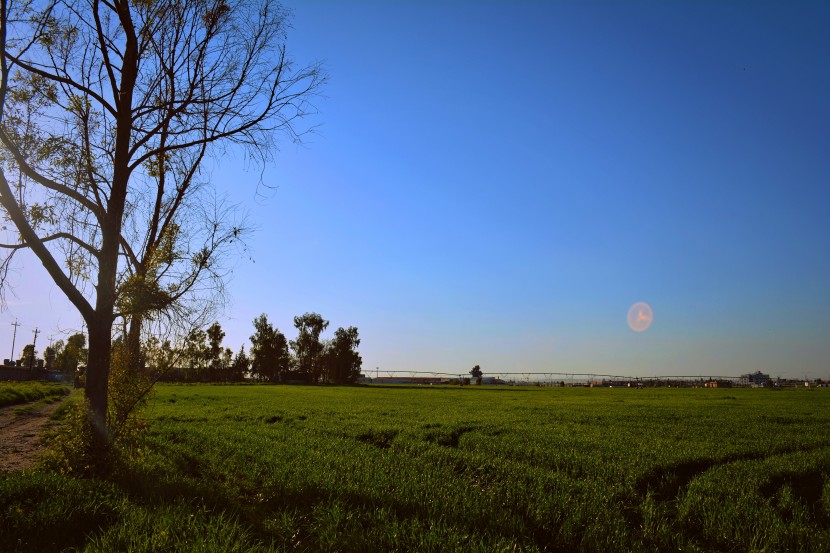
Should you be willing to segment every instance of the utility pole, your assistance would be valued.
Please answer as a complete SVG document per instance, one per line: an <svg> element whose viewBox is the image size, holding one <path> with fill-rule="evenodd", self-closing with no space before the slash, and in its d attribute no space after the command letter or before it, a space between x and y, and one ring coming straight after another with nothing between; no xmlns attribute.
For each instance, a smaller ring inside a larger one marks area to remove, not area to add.
<svg viewBox="0 0 830 553"><path fill-rule="evenodd" d="M12 349L10 361L14 364L14 353L13 355L15 344L17 327L20 326L16 319L15 322L11 324L14 328Z"/></svg>
<svg viewBox="0 0 830 553"><path fill-rule="evenodd" d="M35 349L37 336L40 330L36 327L33 332L34 334L33 346L30 358L29 368L32 369L34 365L35 353Z"/></svg>

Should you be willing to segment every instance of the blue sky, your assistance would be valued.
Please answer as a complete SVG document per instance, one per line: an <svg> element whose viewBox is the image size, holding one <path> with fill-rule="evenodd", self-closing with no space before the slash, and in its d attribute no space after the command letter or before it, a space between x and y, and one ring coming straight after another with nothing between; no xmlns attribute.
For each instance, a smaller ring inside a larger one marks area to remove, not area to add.
<svg viewBox="0 0 830 553"><path fill-rule="evenodd" d="M239 260L229 287L232 303L220 321L227 332L225 343L236 351L252 332L251 320L262 312L290 338L293 315L316 310L336 326L358 326L365 369L464 372L477 363L486 372L591 372L628 375L738 374L758 370L781 376L830 378L830 64L829 7L821 3L669 2L294 2L289 48L298 62L324 60L330 79L312 122L319 130L299 147L286 142L262 179L277 190L264 199L255 196L259 171L246 172L241 156L214 160L209 169L218 189L246 207L258 230L250 242L252 260ZM36 325L51 333L80 322L76 314L62 314L60 291L33 276L25 282L1 319L2 348L16 316L25 335ZM654 307L654 323L647 332L633 333L626 325L627 309L639 300Z"/></svg>

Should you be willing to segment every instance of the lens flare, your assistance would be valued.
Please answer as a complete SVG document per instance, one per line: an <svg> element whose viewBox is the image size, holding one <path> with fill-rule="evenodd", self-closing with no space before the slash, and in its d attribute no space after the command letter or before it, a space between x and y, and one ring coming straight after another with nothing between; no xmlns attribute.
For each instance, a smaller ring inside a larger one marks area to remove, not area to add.
<svg viewBox="0 0 830 553"><path fill-rule="evenodd" d="M627 317L628 326L635 332L640 333L645 331L651 326L654 317L652 308L645 302L637 302L630 307Z"/></svg>

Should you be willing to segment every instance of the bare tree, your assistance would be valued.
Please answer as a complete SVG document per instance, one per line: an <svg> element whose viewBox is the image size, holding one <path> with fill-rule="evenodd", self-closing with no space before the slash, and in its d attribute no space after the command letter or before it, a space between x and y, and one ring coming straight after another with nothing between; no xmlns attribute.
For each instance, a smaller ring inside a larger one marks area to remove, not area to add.
<svg viewBox="0 0 830 553"><path fill-rule="evenodd" d="M221 200L212 202L201 162L239 146L254 162L270 162L278 135L300 140L299 120L311 112L308 102L325 80L318 64L298 67L287 56L285 41L290 14L273 0L77 0L18 2L2 0L2 123L0 127L0 203L9 226L5 257L0 264L0 287L7 287L7 272L16 251L30 249L85 320L90 334L86 392L99 433L106 431L107 391L114 320L130 320L130 341L138 339L143 319L164 313L175 318L177 309L200 309L184 301L222 285L222 258L238 241L245 225L228 220Z"/></svg>

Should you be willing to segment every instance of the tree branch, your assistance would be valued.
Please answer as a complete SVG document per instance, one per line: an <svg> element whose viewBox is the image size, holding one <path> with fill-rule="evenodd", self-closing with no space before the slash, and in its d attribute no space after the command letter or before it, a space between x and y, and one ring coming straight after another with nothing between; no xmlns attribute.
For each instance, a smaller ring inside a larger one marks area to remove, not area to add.
<svg viewBox="0 0 830 553"><path fill-rule="evenodd" d="M94 313L93 308L80 291L73 285L71 281L62 271L50 252L36 234L34 230L29 224L23 212L14 198L4 174L0 171L0 202L7 212L23 238L40 260L53 280L75 306L86 321L92 320Z"/></svg>
<svg viewBox="0 0 830 553"><path fill-rule="evenodd" d="M122 236L120 239L121 246L125 254L130 261L134 265L132 266L138 267L140 263L137 257L129 243L127 239Z"/></svg>
<svg viewBox="0 0 830 553"><path fill-rule="evenodd" d="M6 57L13 62L28 72L30 72L52 81L66 85L81 92L90 96L94 99L114 117L117 113L115 108L100 95L88 87L84 86L68 77L63 77L49 72L32 65L6 52Z"/></svg>
<svg viewBox="0 0 830 553"><path fill-rule="evenodd" d="M118 98L118 91L117 82L109 56L107 45L105 39L106 36L101 23L99 12L99 0L94 1L92 8L96 31L99 41L99 46L103 59L103 64L107 72L110 83L113 98Z"/></svg>
<svg viewBox="0 0 830 553"><path fill-rule="evenodd" d="M14 142L8 135L4 129L0 129L0 140L3 144L12 154L20 170L28 177L45 187L74 200L100 218L104 210L103 206L97 205L81 194L70 188L44 176L29 164L25 157Z"/></svg>
<svg viewBox="0 0 830 553"><path fill-rule="evenodd" d="M67 239L84 249L94 256L97 256L99 252L89 244L74 235L64 232L58 232L39 239L40 242L44 243L59 239ZM7 249L19 249L30 248L31 244L25 242L18 244L4 244L0 243L0 248Z"/></svg>
<svg viewBox="0 0 830 553"><path fill-rule="evenodd" d="M7 0L0 0L0 127L2 127L8 81L8 69L5 55L5 51L7 31ZM3 169L0 169L1 174ZM2 177L5 180L4 174Z"/></svg>

